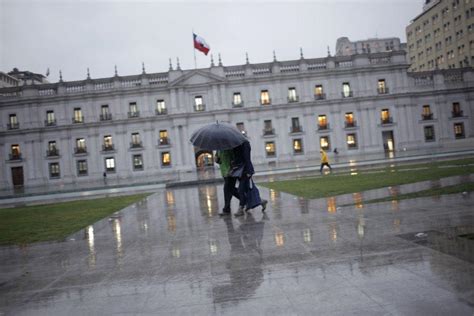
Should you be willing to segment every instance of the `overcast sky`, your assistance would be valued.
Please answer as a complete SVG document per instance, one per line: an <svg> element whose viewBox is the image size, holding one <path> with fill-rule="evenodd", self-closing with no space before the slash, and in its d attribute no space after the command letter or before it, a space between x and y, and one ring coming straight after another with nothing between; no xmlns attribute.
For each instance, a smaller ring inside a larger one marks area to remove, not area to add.
<svg viewBox="0 0 474 316"><path fill-rule="evenodd" d="M132 75L141 73L141 63L144 62L147 73L168 71L170 57L175 68L178 56L182 69L194 68L192 29L206 40L211 47L210 55L206 56L196 50L198 68L209 67L211 52L217 64L217 54L221 53L223 64L227 66L245 63L245 52L248 52L251 63L272 61L274 49L278 60L290 60L299 58L299 50L302 46L305 58L323 57L327 55L327 45L333 55L337 37L347 36L351 41L377 37L399 37L406 42L405 27L422 9L423 0L344 0L282 1L131 1L99 0L95 1L49 0L0 0L0 71L9 72L13 67L44 74L50 69L49 81L57 83L61 69L65 81L85 79L88 67L92 78L110 77L114 75L114 65L117 65L119 75Z"/></svg>

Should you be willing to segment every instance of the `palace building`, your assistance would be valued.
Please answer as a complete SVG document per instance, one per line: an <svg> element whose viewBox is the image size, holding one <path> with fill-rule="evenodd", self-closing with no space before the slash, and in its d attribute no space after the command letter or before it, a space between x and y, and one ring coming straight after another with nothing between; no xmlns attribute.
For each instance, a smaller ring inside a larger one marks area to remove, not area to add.
<svg viewBox="0 0 474 316"><path fill-rule="evenodd" d="M101 180L105 171L107 178L139 180L148 177L164 179L177 172L194 171L200 166L213 164L213 154L196 148L188 141L192 132L203 125L217 121L234 123L249 139L252 145L252 158L257 168L276 162L297 162L319 159L319 149L333 150L337 148L340 156L345 157L399 150L473 147L474 75L472 68L466 68L409 73L405 50L306 59L302 55L298 60L250 64L223 67L220 57L218 64L202 69L183 70L178 67L162 73L146 73L145 69L138 75L91 79L88 74L87 80L37 84L33 81L0 89L0 156L2 163L0 170L0 188L7 189L17 186L30 187L48 185L78 184Z"/></svg>

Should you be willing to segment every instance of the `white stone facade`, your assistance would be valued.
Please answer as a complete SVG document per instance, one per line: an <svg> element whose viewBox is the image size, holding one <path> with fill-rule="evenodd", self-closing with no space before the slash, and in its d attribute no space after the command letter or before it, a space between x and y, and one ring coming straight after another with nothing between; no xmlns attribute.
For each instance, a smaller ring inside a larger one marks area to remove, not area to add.
<svg viewBox="0 0 474 316"><path fill-rule="evenodd" d="M474 139L473 120L474 72L470 69L461 69L409 74L404 51L321 58L224 67L220 65L198 70L171 70L164 73L146 74L50 84L20 86L0 89L0 157L2 164L0 171L0 188L5 189L21 182L26 186L57 185L101 180L105 170L107 178L128 179L136 182L149 177L164 179L180 171L196 170L196 150L188 140L192 132L203 125L216 121L225 121L233 124L242 123L252 145L252 158L256 166L275 162L295 162L319 158L319 148L328 136L330 150L337 148L341 156L377 153L392 150L423 148L439 148L448 146L473 147ZM76 153L80 139L84 139L86 151ZM107 158L114 158L114 168L107 169ZM166 131L168 137L160 142L160 131ZM269 104L262 104L262 98L268 98ZM319 116L326 116L326 126ZM55 142L54 148L49 147L51 142ZM162 163L169 158L170 164Z"/></svg>

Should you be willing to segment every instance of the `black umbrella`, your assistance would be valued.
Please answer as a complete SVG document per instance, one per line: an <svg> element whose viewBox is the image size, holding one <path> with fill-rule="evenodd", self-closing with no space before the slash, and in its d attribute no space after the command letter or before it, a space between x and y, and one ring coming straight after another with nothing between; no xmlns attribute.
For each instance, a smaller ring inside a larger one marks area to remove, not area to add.
<svg viewBox="0 0 474 316"><path fill-rule="evenodd" d="M248 139L234 126L226 123L221 123L217 122L202 127L195 131L191 136L190 140L194 146L207 150L220 150L231 149L236 147L240 145Z"/></svg>

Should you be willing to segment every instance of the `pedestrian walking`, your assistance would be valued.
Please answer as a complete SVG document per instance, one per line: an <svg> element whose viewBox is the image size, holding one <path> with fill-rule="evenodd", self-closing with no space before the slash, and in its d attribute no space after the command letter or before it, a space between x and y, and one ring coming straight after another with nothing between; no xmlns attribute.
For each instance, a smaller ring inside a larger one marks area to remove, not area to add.
<svg viewBox="0 0 474 316"><path fill-rule="evenodd" d="M320 172L322 175L322 171L325 165L326 166L332 171L332 167L330 166L328 158L326 152L322 149L320 149L321 157L321 161Z"/></svg>
<svg viewBox="0 0 474 316"><path fill-rule="evenodd" d="M254 173L254 169L253 165L251 161L251 148L250 144L247 140L240 145L234 148L234 160L232 164L233 167L231 171L231 175L239 177L239 182L238 193L240 198L239 209L235 216L242 216L246 213L244 212L249 209L248 204L249 191L251 190L250 184L251 178ZM265 211L268 200L261 199L260 204L262 207L262 211ZM256 207L253 204L251 208Z"/></svg>
<svg viewBox="0 0 474 316"><path fill-rule="evenodd" d="M236 187L237 178L229 175L231 167L231 163L234 157L232 148L229 150L221 150L217 151L216 156L216 161L220 166L221 174L224 179L224 184L223 188L224 196L224 207L222 210L221 216L227 215L231 215L231 200L233 196L239 199L239 195L238 191Z"/></svg>
<svg viewBox="0 0 474 316"><path fill-rule="evenodd" d="M104 184L107 184L107 175L105 171L103 173L103 178Z"/></svg>

